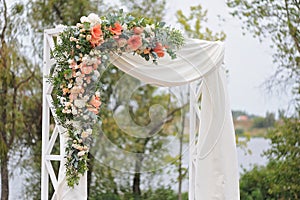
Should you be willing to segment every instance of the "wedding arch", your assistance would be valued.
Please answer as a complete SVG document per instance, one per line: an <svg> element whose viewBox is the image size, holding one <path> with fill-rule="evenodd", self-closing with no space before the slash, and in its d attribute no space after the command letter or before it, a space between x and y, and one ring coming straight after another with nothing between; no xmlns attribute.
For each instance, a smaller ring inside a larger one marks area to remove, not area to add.
<svg viewBox="0 0 300 200"><path fill-rule="evenodd" d="M75 29L70 29L66 31L66 27L59 27L52 29L45 29L44 34L43 91L42 154L41 199L76 200L82 200L87 199L87 177L85 172L87 167L85 159L88 151L88 146L84 145L82 140L88 139L90 127L81 128L81 124L77 128L73 123L71 132L66 125L71 121L69 116L84 112L89 115L98 114L98 110L101 104L99 92L95 86L92 87L94 92L83 101L84 97L78 92L75 97L71 90L78 86L73 80L78 77L81 85L92 78L92 73L97 75L96 68L91 66L106 65L110 62L127 74L148 84L167 87L189 84L190 97L189 126L190 133L189 148L189 200L225 199L232 200L239 200L238 170L234 131L228 94L227 89L225 72L222 66L224 59L224 44L218 41L213 42L187 38L180 44L181 39L177 32L168 28L164 29L164 23L153 25L142 19L136 20L110 16L111 21L92 14L87 17L83 17ZM71 60L67 60L67 69L63 75L57 75L65 64L66 51L63 45L58 53L54 55L61 38L63 32L68 35L70 43L75 45L75 53L85 47L89 49L89 55L73 56ZM60 155L53 155L52 150L59 139ZM60 162L58 175L54 171L52 161ZM54 193L52 197L48 197L49 183L54 187ZM102 54L104 48L115 48L110 51L109 56ZM55 87L62 89L61 93L52 94ZM50 128L50 118L54 120L55 126ZM94 48L98 47L98 51L90 51L90 45ZM172 45L180 47L175 52L171 47ZM77 101L78 107L73 106L69 103ZM59 77L64 79L64 83L59 84ZM104 45L105 41L109 41L110 46ZM66 93L70 101L66 103ZM151 38L151 34L156 36L155 40ZM127 30L130 35L123 35ZM105 32L110 37L104 38ZM163 56L166 52L171 56ZM85 105L87 111L82 111ZM152 32L157 27L155 34ZM169 41L164 41L167 36ZM127 23L125 28L123 21ZM73 33L76 29L79 33ZM144 41L147 45L143 46ZM87 30L88 34L84 35Z"/></svg>

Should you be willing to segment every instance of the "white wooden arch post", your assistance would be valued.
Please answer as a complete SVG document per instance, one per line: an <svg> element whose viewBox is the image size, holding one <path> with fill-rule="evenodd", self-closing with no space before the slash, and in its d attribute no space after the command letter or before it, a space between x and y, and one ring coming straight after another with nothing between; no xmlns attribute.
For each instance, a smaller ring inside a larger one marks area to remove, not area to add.
<svg viewBox="0 0 300 200"><path fill-rule="evenodd" d="M57 34L62 30L57 28L58 29L48 29L44 31L44 39L43 72L43 110L42 133L42 154L41 177L41 199L43 200L54 199L54 197L49 198L49 182L53 187L55 192L58 187L58 181L59 173L56 177L51 161L60 161L60 167L64 167L62 165L65 153L64 145L65 141L62 133L66 130L56 122L54 117L54 130L50 129L50 124L51 114L55 117L55 112L52 103L52 97L51 95L53 88L47 79L47 78L50 73L51 66L56 62L50 57L50 52L54 47L54 42L53 37L58 35ZM59 155L53 155L52 152L55 143L58 138L59 140L59 151ZM50 176L50 182L48 181ZM58 171L61 172L61 170Z"/></svg>
<svg viewBox="0 0 300 200"><path fill-rule="evenodd" d="M53 29L48 29L44 31L44 47L43 70L43 123L42 128L42 165L41 169L42 173L41 180L41 200L49 200L48 192L49 194L49 183L53 186L54 190L54 195L50 198L56 200L55 193L58 189L58 178L60 175L59 173L64 173L63 169L64 159L65 154L64 145L64 135L65 129L56 122L55 117L55 113L54 109L52 105L52 97L51 95L53 87L49 83L47 79L48 75L49 77L51 66L56 63L50 56L50 52L54 47L55 45L53 37L55 37L64 29L60 28ZM199 100L201 93L201 85L197 84L200 82L193 82L189 84L190 86L190 128L189 157L189 199L194 200L195 196L191 191L195 180L195 164L193 161L195 157L196 142L196 138L199 126L200 112ZM52 155L51 152L55 143L58 138L60 141L60 155ZM60 161L60 169L58 175L56 177L51 161ZM53 130L50 130L50 123L51 113L55 123Z"/></svg>

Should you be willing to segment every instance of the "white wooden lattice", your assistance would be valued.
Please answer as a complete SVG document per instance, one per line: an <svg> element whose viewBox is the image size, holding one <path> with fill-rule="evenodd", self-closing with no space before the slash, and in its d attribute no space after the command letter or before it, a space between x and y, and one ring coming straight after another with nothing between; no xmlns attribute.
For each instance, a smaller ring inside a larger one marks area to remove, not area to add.
<svg viewBox="0 0 300 200"><path fill-rule="evenodd" d="M47 78L49 75L51 67L55 62L50 56L50 52L54 47L54 39L57 35L62 29L57 28L55 29L48 29L44 31L44 41L43 64L43 111L42 134L42 148L41 183L41 199L43 200L54 199L54 196L49 198L49 183L51 183L54 189L54 194L57 189L58 185L58 177L55 173L51 161L60 161L60 167L65 155L64 144L64 138L63 134L65 130L62 126L58 125L58 124L55 120L55 112L52 103L53 100L51 95L53 87L51 85L48 81ZM59 139L59 143L60 155L53 155L52 152L55 143L58 138ZM55 124L53 131L50 128L50 124L51 114ZM61 170L58 171L61 172Z"/></svg>
<svg viewBox="0 0 300 200"><path fill-rule="evenodd" d="M41 189L41 200L55 199L55 193L58 187L58 180L59 174L57 175L55 173L51 161L60 161L60 167L62 167L65 151L64 147L65 145L64 134L63 134L66 130L55 121L55 112L52 103L53 100L51 95L53 87L51 85L47 80L48 75L49 77L51 66L55 65L55 60L51 59L50 52L55 47L54 37L57 37L59 33L64 29L61 28L57 28L53 29L48 29L44 31L43 73L43 107L42 142L42 146ZM190 126L189 163L189 191L191 191L192 184L195 173L193 161L195 151L196 143L196 134L198 131L199 124L195 123L199 121L200 117L199 99L201 94L201 84L200 86L195 82L190 83ZM59 143L60 155L55 155L51 154L52 150L57 139L59 139ZM54 195L51 197L49 197L49 183L53 186L54 190ZM50 124L51 114L55 124L54 129L50 131ZM194 199L193 194L189 193L189 199ZM59 170L59 173L63 173L63 170Z"/></svg>

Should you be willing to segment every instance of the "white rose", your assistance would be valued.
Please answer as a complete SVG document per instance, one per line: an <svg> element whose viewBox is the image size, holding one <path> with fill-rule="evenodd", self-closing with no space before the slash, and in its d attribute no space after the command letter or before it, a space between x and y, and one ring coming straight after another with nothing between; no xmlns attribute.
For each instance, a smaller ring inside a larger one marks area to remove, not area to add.
<svg viewBox="0 0 300 200"><path fill-rule="evenodd" d="M83 15L80 19L81 23L87 22L91 23L90 19L88 17L84 16Z"/></svg>
<svg viewBox="0 0 300 200"><path fill-rule="evenodd" d="M152 27L154 26L147 24L145 28L144 29L145 31L149 33L152 32Z"/></svg>
<svg viewBox="0 0 300 200"><path fill-rule="evenodd" d="M102 21L101 20L97 14L93 13L92 13L88 15L88 18L92 26L96 24L101 24Z"/></svg>

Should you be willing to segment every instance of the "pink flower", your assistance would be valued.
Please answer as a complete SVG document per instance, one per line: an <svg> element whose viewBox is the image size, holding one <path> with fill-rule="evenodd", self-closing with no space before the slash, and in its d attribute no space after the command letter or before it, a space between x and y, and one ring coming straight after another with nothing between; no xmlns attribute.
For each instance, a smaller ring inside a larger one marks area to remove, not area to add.
<svg viewBox="0 0 300 200"><path fill-rule="evenodd" d="M121 38L117 40L117 41L119 47L123 47L127 44L127 40L125 38Z"/></svg>
<svg viewBox="0 0 300 200"><path fill-rule="evenodd" d="M91 106L89 107L87 107L87 109L95 114L98 114L99 110L98 112L98 109Z"/></svg>
<svg viewBox="0 0 300 200"><path fill-rule="evenodd" d="M127 44L128 42L128 46L131 50L135 51L140 47L142 46L142 38L138 35L133 35L132 37L128 39Z"/></svg>
<svg viewBox="0 0 300 200"><path fill-rule="evenodd" d="M134 27L133 30L134 34L140 35L139 34L143 33L144 29L141 27Z"/></svg>
<svg viewBox="0 0 300 200"><path fill-rule="evenodd" d="M93 66L91 66L83 65L80 69L82 74L91 74L89 73L93 72Z"/></svg>
<svg viewBox="0 0 300 200"><path fill-rule="evenodd" d="M93 94L91 101L89 102L90 104L91 105L95 107L95 108L99 108L101 105L100 97L98 97L94 95Z"/></svg>

